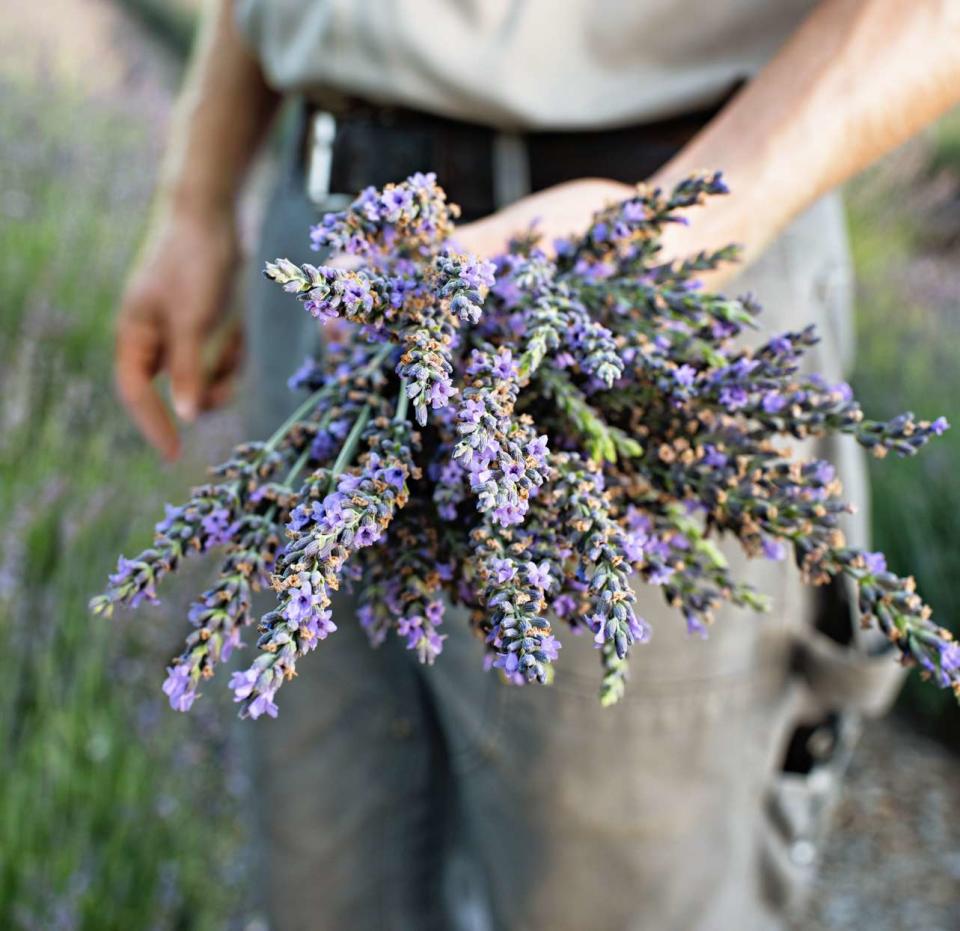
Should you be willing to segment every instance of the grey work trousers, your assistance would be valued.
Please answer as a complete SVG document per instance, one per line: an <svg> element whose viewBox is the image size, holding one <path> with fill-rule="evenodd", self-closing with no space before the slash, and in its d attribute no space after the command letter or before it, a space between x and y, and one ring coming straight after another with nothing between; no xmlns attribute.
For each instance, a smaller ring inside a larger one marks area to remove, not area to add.
<svg viewBox="0 0 960 931"><path fill-rule="evenodd" d="M654 627L653 641L634 650L626 698L610 710L598 705L599 660L590 640L566 636L553 687L509 687L481 668L482 650L456 612L447 612L445 649L434 667L423 667L395 639L372 651L345 595L335 606L339 631L300 663L300 676L279 695L280 716L253 723L265 874L262 879L273 931L508 929L512 931L723 931L773 927L810 880L835 779L828 764L808 776L780 772L786 743L798 722L826 710L847 711L848 717L881 710L897 688L898 671L889 656L872 656L856 642L846 649L814 629L816 601L788 564L747 560L727 547L737 571L773 598L769 615L723 609L706 640L692 639L656 590L638 589L640 611ZM812 354L811 366L837 380L851 363L850 272L841 203L834 195L803 214L736 283L737 293L752 292L764 305L763 334L816 323L823 338ZM263 261L281 256L308 262L307 227L317 219L297 170L287 170L272 195L250 289L253 383L248 406L252 428L264 437L292 404L285 379L317 342L315 326L295 300L258 275ZM818 452L838 462L850 499L865 505L863 469L858 449L842 443ZM861 517L847 531L861 540L866 528Z"/></svg>

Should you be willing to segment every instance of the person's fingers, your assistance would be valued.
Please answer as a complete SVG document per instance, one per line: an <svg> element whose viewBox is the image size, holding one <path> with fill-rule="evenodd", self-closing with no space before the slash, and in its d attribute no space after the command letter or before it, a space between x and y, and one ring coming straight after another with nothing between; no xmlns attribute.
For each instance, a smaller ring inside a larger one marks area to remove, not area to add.
<svg viewBox="0 0 960 931"><path fill-rule="evenodd" d="M145 321L120 321L117 331L115 353L115 383L121 401L144 438L168 460L176 460L180 450L179 437L165 405L154 384L154 378L158 370L162 351L159 333L154 325Z"/></svg>
<svg viewBox="0 0 960 931"><path fill-rule="evenodd" d="M202 358L203 336L199 329L186 321L178 321L167 333L168 349L166 364L170 378L173 407L180 419L187 422L195 420L201 406L205 382Z"/></svg>
<svg viewBox="0 0 960 931"><path fill-rule="evenodd" d="M240 368L245 350L245 331L241 321L235 319L229 323L216 356L216 360L210 370L207 380L212 383L234 374Z"/></svg>
<svg viewBox="0 0 960 931"><path fill-rule="evenodd" d="M214 364L207 376L207 382L201 402L201 410L216 409L229 401L235 388L235 375L241 366L245 347L245 336L242 324L239 320L235 320L229 326L219 350Z"/></svg>
<svg viewBox="0 0 960 931"><path fill-rule="evenodd" d="M236 386L236 380L232 375L228 375L210 384L206 388L202 399L201 408L202 412L214 411L230 402L235 392Z"/></svg>

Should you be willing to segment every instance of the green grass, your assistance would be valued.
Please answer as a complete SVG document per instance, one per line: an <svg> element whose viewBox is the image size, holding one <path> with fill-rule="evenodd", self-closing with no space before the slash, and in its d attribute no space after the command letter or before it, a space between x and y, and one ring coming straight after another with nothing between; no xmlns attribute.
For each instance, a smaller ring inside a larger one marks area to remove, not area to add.
<svg viewBox="0 0 960 931"><path fill-rule="evenodd" d="M139 21L152 37L179 59L185 60L190 52L194 36L197 15L196 4L189 4L172 0L115 0L119 6Z"/></svg>
<svg viewBox="0 0 960 931"><path fill-rule="evenodd" d="M960 180L960 113L954 112L939 121L933 130L933 145L930 160L930 167L932 171L946 170L951 172Z"/></svg>
<svg viewBox="0 0 960 931"><path fill-rule="evenodd" d="M0 198L0 395L3 399L0 438L0 714L0 927L14 929L227 928L232 890L228 861L238 842L234 802L224 788L224 738L215 712L191 721L166 709L159 693L162 665L180 631L154 616L110 622L90 618L85 607L121 550L129 552L149 538L149 520L168 491L182 490L187 476L162 470L133 434L113 399L111 384L111 315L146 212L151 151L142 126L104 106L4 78L5 115L0 154L4 169Z"/></svg>

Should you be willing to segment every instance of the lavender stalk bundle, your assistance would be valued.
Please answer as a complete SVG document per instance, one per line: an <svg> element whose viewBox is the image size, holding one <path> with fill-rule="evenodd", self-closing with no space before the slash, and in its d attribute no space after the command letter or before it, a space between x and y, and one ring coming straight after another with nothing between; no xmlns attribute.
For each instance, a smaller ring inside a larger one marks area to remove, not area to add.
<svg viewBox="0 0 960 931"><path fill-rule="evenodd" d="M266 443L243 445L183 507L169 509L151 548L120 565L92 606L98 614L156 599L156 584L191 553L226 552L220 576L189 610L192 630L163 687L174 708L185 711L253 625L252 592L270 584L278 605L258 621L257 658L229 682L244 716L277 715L276 693L304 658L343 623L361 623L374 647L394 633L426 664L442 655L446 605L465 604L490 666L512 683L548 683L562 657L558 626L590 634L599 653L601 702L611 705L625 693L630 653L653 634L636 609L636 585L657 586L692 633L705 632L721 602L762 609L764 598L734 578L716 540L734 536L749 556L779 559L791 551L805 581L817 585L841 575L857 582L862 620L885 633L904 661L960 695L960 648L915 592L913 580L889 572L882 555L847 546L838 521L849 508L829 462L795 458L783 442L847 433L876 455L911 455L948 426L943 418L927 422L907 413L888 422L867 421L847 386L802 373L801 358L818 339L812 328L782 334L751 350L737 340L760 311L754 303L699 290L696 276L736 257L731 247L670 264L659 257L659 234L688 208L726 190L719 174L692 177L667 194L640 185L632 198L601 211L582 237L558 242L550 258L533 234L517 238L493 264L455 251L453 223L458 213L429 174L378 190L368 188L343 212L328 215L310 233L315 248L354 257L355 267L297 265L280 258L265 273L321 321L339 317L355 325L343 342L329 344L323 362L306 361L290 382L309 397ZM360 589L359 617L332 617L330 596L344 583Z"/></svg>

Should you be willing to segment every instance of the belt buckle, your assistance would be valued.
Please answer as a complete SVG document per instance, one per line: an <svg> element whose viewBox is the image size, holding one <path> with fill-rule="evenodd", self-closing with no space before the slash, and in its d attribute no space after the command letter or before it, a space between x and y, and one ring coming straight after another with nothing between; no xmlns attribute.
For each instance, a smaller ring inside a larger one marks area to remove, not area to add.
<svg viewBox="0 0 960 931"><path fill-rule="evenodd" d="M491 155L493 163L493 194L495 207L500 209L531 193L530 167L530 155L526 137L518 133L499 131L493 134Z"/></svg>
<svg viewBox="0 0 960 931"><path fill-rule="evenodd" d="M336 119L330 112L318 111L311 116L308 168L306 175L306 193L312 203L327 209L338 209L353 200L353 195L346 193L335 193L330 191L333 162L333 145L337 131Z"/></svg>

